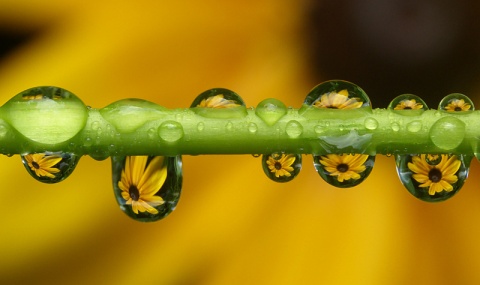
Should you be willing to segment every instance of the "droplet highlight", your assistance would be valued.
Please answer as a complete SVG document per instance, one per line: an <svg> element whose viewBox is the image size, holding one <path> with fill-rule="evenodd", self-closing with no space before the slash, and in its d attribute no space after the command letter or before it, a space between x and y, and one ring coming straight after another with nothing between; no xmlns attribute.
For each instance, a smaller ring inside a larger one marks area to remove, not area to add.
<svg viewBox="0 0 480 285"><path fill-rule="evenodd" d="M469 166L472 156L441 154L422 154L418 155L397 155L395 159L398 174L402 183L411 194L422 201L431 202L437 202L446 200L450 198L460 190L468 176Z"/></svg>
<svg viewBox="0 0 480 285"><path fill-rule="evenodd" d="M277 99L271 98L262 101L258 104L255 111L256 115L262 119L269 126L273 125L283 117L287 112L287 108L284 103Z"/></svg>
<svg viewBox="0 0 480 285"><path fill-rule="evenodd" d="M294 179L299 173L301 169L302 165L302 154L296 154L274 153L275 154L263 155L262 158L262 167L267 177L273 181L282 183L290 181Z"/></svg>
<svg viewBox="0 0 480 285"><path fill-rule="evenodd" d="M438 110L442 110L447 112L466 113L467 113L471 111L474 111L474 105L470 98L463 94L459 93L452 93L443 98L439 104Z"/></svg>
<svg viewBox="0 0 480 285"><path fill-rule="evenodd" d="M112 172L114 195L122 211L134 220L145 222L152 222L164 218L174 210L179 200L182 186L182 165L180 156L171 157L153 156L139 156L115 157L112 157Z"/></svg>
<svg viewBox="0 0 480 285"><path fill-rule="evenodd" d="M56 183L64 180L72 173L78 163L80 157L72 153L58 152L46 152L42 153L34 153L21 155L22 162L29 174L38 181L45 183Z"/></svg>
<svg viewBox="0 0 480 285"><path fill-rule="evenodd" d="M365 180L369 175L373 168L375 157L365 154L326 154L328 155L314 156L314 166L318 174L328 183L333 186L341 188L346 188L356 186Z"/></svg>
<svg viewBox="0 0 480 285"><path fill-rule="evenodd" d="M184 132L183 128L181 124L175 121L166 121L161 124L158 129L158 134L161 139L166 142L172 143L177 141L181 139L183 137L184 133Z"/></svg>

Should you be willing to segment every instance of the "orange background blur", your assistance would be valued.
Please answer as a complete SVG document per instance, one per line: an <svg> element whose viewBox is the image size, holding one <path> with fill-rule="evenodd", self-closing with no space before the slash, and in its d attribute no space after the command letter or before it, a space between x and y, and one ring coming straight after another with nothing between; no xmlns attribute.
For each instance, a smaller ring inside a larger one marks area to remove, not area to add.
<svg viewBox="0 0 480 285"><path fill-rule="evenodd" d="M314 170L311 156L304 156L303 172L291 182L283 184L271 182L263 173L260 160L247 155L184 157L184 184L182 196L176 210L163 221L145 224L134 221L121 212L113 196L109 160L99 162L87 157L82 158L74 173L64 183L44 185L29 177L18 156L0 156L0 284L480 284L480 195L478 189L480 168L477 159L472 161L470 177L460 192L448 201L436 204L421 202L409 194L398 179L393 158L378 155L372 174L361 185L350 189L337 189L324 182ZM3 0L0 4L0 25L20 32L36 29L42 32L0 62L0 99L2 104L19 92L38 85L55 85L71 91L93 108L101 108L117 100L133 97L145 99L170 108L187 108L196 96L207 89L218 87L229 88L240 94L248 106L256 106L262 99L274 97L297 109L313 85L332 78L313 72L308 57L308 38L305 34L305 12L309 6L301 1L245 1L236 3L216 0L198 1L48 1ZM324 22L343 21L342 11L325 11ZM340 78L358 83L369 94L369 89L348 76ZM434 98L436 103L448 93L440 93ZM334 49L336 42L324 42ZM472 85L467 90L480 89Z"/></svg>

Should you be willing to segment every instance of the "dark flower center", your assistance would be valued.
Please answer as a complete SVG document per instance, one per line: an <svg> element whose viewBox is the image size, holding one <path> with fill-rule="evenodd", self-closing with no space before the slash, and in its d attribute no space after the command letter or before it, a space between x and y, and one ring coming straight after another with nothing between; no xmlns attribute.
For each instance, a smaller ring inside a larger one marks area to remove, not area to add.
<svg viewBox="0 0 480 285"><path fill-rule="evenodd" d="M336 167L338 171L343 173L348 171L349 167L347 164L342 163L342 164L337 165L337 167Z"/></svg>
<svg viewBox="0 0 480 285"><path fill-rule="evenodd" d="M440 170L436 168L434 168L430 170L428 176L430 180L434 183L435 183L439 182L442 178L442 174Z"/></svg>
<svg viewBox="0 0 480 285"><path fill-rule="evenodd" d="M457 111L462 111L462 108L457 106L457 108L456 106L454 110Z"/></svg>
<svg viewBox="0 0 480 285"><path fill-rule="evenodd" d="M338 107L336 106L330 105L332 106L328 106L327 108L332 109L338 109Z"/></svg>
<svg viewBox="0 0 480 285"><path fill-rule="evenodd" d="M405 106L404 109L405 110L411 109L413 108L409 106Z"/></svg>
<svg viewBox="0 0 480 285"><path fill-rule="evenodd" d="M32 165L35 169L39 169L40 167L38 163L34 161L32 161L31 165L32 163Z"/></svg>
<svg viewBox="0 0 480 285"><path fill-rule="evenodd" d="M275 162L274 166L276 170L278 170L282 169L282 164L279 162Z"/></svg>
<svg viewBox="0 0 480 285"><path fill-rule="evenodd" d="M129 188L129 194L132 199L132 200L137 201L138 201L138 200L140 196L140 195L139 191L135 185L131 185Z"/></svg>

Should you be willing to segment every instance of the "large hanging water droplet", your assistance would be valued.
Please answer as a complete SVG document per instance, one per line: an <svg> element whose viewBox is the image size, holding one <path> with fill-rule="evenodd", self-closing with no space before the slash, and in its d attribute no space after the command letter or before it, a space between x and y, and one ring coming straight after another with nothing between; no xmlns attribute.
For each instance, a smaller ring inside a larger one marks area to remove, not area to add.
<svg viewBox="0 0 480 285"><path fill-rule="evenodd" d="M146 222L156 221L165 217L174 210L179 200L182 186L182 169L181 156L170 157L156 156L129 156L125 157L112 157L112 173L114 193L117 201L122 211L132 218L139 221Z"/></svg>
<svg viewBox="0 0 480 285"><path fill-rule="evenodd" d="M354 109L364 107L370 107L371 103L366 93L358 86L350 82L338 80L330 80L322 83L313 88L306 97L304 104L313 106L318 108L339 109Z"/></svg>
<svg viewBox="0 0 480 285"><path fill-rule="evenodd" d="M419 110L423 111L428 110L428 108L426 104L419 96L412 94L402 94L393 99L390 103L388 107L388 109L390 109L398 111L410 110L411 111ZM407 115L417 115L417 112L402 112L398 114Z"/></svg>
<svg viewBox="0 0 480 285"><path fill-rule="evenodd" d="M73 171L78 163L80 157L72 153L58 152L47 152L43 153L34 153L21 155L22 162L31 176L37 180L44 183L57 183L67 178Z"/></svg>
<svg viewBox="0 0 480 285"><path fill-rule="evenodd" d="M281 118L287 113L287 108L279 99L270 98L262 101L258 104L255 111L256 115L262 119L267 125L273 125Z"/></svg>
<svg viewBox="0 0 480 285"><path fill-rule="evenodd" d="M440 103L438 108L439 110L443 110L449 112L456 112L467 113L470 111L474 111L474 105L470 98L465 95L458 93L453 93L449 95L448 95L442 99Z"/></svg>
<svg viewBox="0 0 480 285"><path fill-rule="evenodd" d="M239 95L229 89L219 88L215 88L206 91L197 96L190 106L195 113L204 117L213 118L238 118L245 117L247 114L245 104Z"/></svg>
<svg viewBox="0 0 480 285"><path fill-rule="evenodd" d="M329 155L314 156L314 166L319 175L328 183L334 186L342 188L352 187L357 185L364 181L369 175L373 168L375 157L365 154L327 154Z"/></svg>
<svg viewBox="0 0 480 285"><path fill-rule="evenodd" d="M397 170L400 180L410 193L422 201L433 202L443 201L450 198L458 192L464 183L468 176L469 166L472 156L441 154L422 154L420 155L399 155L395 157Z"/></svg>
<svg viewBox="0 0 480 285"><path fill-rule="evenodd" d="M56 87L45 86L32 88L24 91L15 96L2 106L5 116L5 120L14 128L27 138L33 141L45 144L58 144L69 140L82 130L86 123L88 115L87 108L80 99L70 92L64 89Z"/></svg>
<svg viewBox="0 0 480 285"><path fill-rule="evenodd" d="M275 154L263 155L262 158L262 166L264 171L268 178L276 182L286 182L290 181L296 177L299 173L301 169L302 165L302 158L301 154L295 154L273 153Z"/></svg>

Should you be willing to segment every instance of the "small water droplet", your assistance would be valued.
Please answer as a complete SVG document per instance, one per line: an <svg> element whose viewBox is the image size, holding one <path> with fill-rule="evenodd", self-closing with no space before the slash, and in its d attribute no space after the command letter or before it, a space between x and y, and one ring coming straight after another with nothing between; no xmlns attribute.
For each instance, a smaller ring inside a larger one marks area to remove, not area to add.
<svg viewBox="0 0 480 285"><path fill-rule="evenodd" d="M437 154L437 158L432 154L422 154L420 155L397 155L395 159L398 174L402 183L412 195L423 201L432 202L443 201L450 198L458 192L463 185L468 176L469 166L472 156L441 154Z"/></svg>
<svg viewBox="0 0 480 285"><path fill-rule="evenodd" d="M419 96L412 94L402 94L393 99L390 103L388 107L388 109L390 109L398 111L409 111L422 110L420 111L428 110L428 108L426 104ZM404 115L417 114L417 112L411 113L413 112L402 112L398 114L400 114Z"/></svg>
<svg viewBox="0 0 480 285"><path fill-rule="evenodd" d="M86 137L84 141L84 145L85 147L89 147L92 146L93 142L91 138L90 137Z"/></svg>
<svg viewBox="0 0 480 285"><path fill-rule="evenodd" d="M350 82L339 80L331 80L322 83L314 87L309 93L305 99L304 104L318 108L341 109L354 109L362 107L370 107L370 100L365 92L358 86Z"/></svg>
<svg viewBox="0 0 480 285"><path fill-rule="evenodd" d="M28 139L37 142L44 144L58 144L67 141L79 133L84 127L87 121L88 113L86 106L80 99L70 92L64 89L56 87L47 86L32 88L24 91L15 96L2 106L5 116L4 120Z"/></svg>
<svg viewBox="0 0 480 285"><path fill-rule="evenodd" d="M356 186L365 180L373 169L375 156L370 156L366 154L344 154L340 155L336 154L327 154L329 155L314 156L314 165L317 172L326 182L336 187L344 188Z"/></svg>
<svg viewBox="0 0 480 285"><path fill-rule="evenodd" d="M296 177L299 173L301 169L302 165L302 158L301 154L293 154L276 153L268 155L263 155L262 160L262 166L264 171L268 178L276 182L286 182L290 181Z"/></svg>
<svg viewBox="0 0 480 285"><path fill-rule="evenodd" d="M181 156L170 157L152 156L136 156L120 157L114 156L112 159L112 175L114 193L117 201L122 211L135 220L145 222L152 222L164 218L174 210L179 200L182 186L182 167Z"/></svg>
<svg viewBox="0 0 480 285"><path fill-rule="evenodd" d="M465 136L465 123L458 118L451 116L441 118L434 123L431 127L430 131L429 136L432 142L439 148L445 150L452 150L459 146L462 142Z"/></svg>
<svg viewBox="0 0 480 285"><path fill-rule="evenodd" d="M320 125L316 125L314 128L315 133L319 135L325 132L328 129L324 126Z"/></svg>
<svg viewBox="0 0 480 285"><path fill-rule="evenodd" d="M398 132L400 129L400 125L398 123L394 122L392 124L391 122L391 127L393 131Z"/></svg>
<svg viewBox="0 0 480 285"><path fill-rule="evenodd" d="M95 122L92 122L91 126L92 130L97 131L100 125L101 124L97 121L93 121Z"/></svg>
<svg viewBox="0 0 480 285"><path fill-rule="evenodd" d="M303 127L299 122L295 120L291 120L286 124L286 128L285 130L287 134L290 138L297 138L301 135L303 131Z"/></svg>
<svg viewBox="0 0 480 285"><path fill-rule="evenodd" d="M248 123L248 132L252 134L256 134L258 129L257 124L250 122L252 123Z"/></svg>
<svg viewBox="0 0 480 285"><path fill-rule="evenodd" d="M146 132L148 133L148 137L153 140L157 138L157 130L155 128L151 128Z"/></svg>
<svg viewBox="0 0 480 285"><path fill-rule="evenodd" d="M230 121L228 121L226 125L226 131L231 132L233 129L233 123Z"/></svg>
<svg viewBox="0 0 480 285"><path fill-rule="evenodd" d="M4 137L7 133L8 132L7 128L3 125L0 125L0 137Z"/></svg>
<svg viewBox="0 0 480 285"><path fill-rule="evenodd" d="M422 122L417 120L413 121L412 121L407 124L407 131L412 132L410 133L415 133L419 132L422 128Z"/></svg>
<svg viewBox="0 0 480 285"><path fill-rule="evenodd" d="M449 112L458 112L463 113L471 111L475 110L474 109L474 105L470 98L463 94L457 93L452 93L443 98L439 104L439 105L438 109L441 110Z"/></svg>
<svg viewBox="0 0 480 285"><path fill-rule="evenodd" d="M181 124L175 121L166 121L162 123L158 129L158 134L162 140L172 143L177 141L183 137L184 133L183 128Z"/></svg>
<svg viewBox="0 0 480 285"><path fill-rule="evenodd" d="M281 118L287 113L287 108L282 102L277 99L271 98L262 101L258 104L255 111L256 115L262 119L267 125L273 125Z"/></svg>
<svg viewBox="0 0 480 285"><path fill-rule="evenodd" d="M197 125L197 129L200 133L201 132L204 130L205 126L203 122L199 122Z"/></svg>
<svg viewBox="0 0 480 285"><path fill-rule="evenodd" d="M365 128L369 130L374 130L378 128L378 121L376 119L369 117L367 117L364 122Z"/></svg>
<svg viewBox="0 0 480 285"><path fill-rule="evenodd" d="M80 157L72 153L58 152L47 152L43 153L34 153L21 155L22 162L30 175L37 180L44 183L57 183L67 178L74 170L78 162Z"/></svg>

